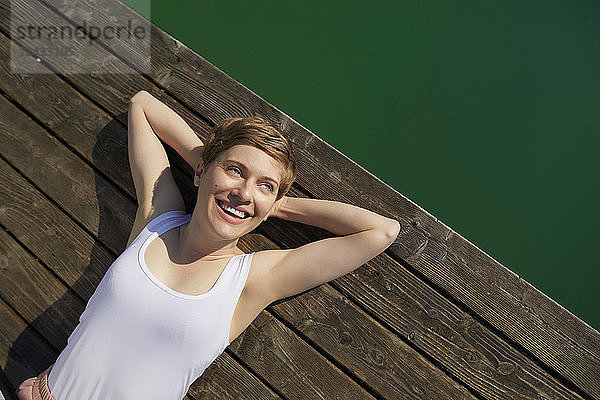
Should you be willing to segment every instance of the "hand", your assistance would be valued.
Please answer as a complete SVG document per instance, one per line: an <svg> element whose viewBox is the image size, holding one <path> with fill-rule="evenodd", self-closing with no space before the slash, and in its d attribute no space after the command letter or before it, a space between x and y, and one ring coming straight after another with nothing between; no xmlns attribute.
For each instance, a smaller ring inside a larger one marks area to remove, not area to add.
<svg viewBox="0 0 600 400"><path fill-rule="evenodd" d="M267 215L264 220L265 221L270 217L276 217L281 218L281 211L282 207L284 207L287 201L288 197L289 196L282 196L282 198L276 201L273 206L271 210Z"/></svg>

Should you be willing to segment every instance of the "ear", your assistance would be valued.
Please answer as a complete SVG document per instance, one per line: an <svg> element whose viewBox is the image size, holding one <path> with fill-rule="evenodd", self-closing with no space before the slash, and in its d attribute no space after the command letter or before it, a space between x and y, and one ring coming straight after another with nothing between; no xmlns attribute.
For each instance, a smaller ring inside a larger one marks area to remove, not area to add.
<svg viewBox="0 0 600 400"><path fill-rule="evenodd" d="M195 186L199 186L200 180L201 177L204 171L203 169L202 162L200 162L197 167L195 172L193 181Z"/></svg>

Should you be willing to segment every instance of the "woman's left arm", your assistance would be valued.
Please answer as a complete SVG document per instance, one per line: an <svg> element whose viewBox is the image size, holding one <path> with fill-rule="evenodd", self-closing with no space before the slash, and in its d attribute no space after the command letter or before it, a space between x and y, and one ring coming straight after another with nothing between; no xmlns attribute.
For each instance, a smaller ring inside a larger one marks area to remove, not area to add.
<svg viewBox="0 0 600 400"><path fill-rule="evenodd" d="M283 196L270 216L318 227L327 230L335 235L342 236L371 230L381 232L387 235L392 243L396 239L400 229L399 221L350 204L327 200Z"/></svg>
<svg viewBox="0 0 600 400"><path fill-rule="evenodd" d="M381 253L394 242L400 230L400 224L396 220L350 204L327 200L289 197L285 196L275 205L270 216L323 228L339 236L322 239L293 249L267 250L262 252L263 262L255 267L255 273L259 275L260 293L256 293L267 305L276 300L294 295L347 274Z"/></svg>

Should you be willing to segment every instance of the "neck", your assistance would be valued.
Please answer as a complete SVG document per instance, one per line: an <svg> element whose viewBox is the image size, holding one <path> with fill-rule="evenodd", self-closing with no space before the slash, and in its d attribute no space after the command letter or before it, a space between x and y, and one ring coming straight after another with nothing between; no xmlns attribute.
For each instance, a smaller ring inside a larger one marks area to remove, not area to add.
<svg viewBox="0 0 600 400"><path fill-rule="evenodd" d="M178 236L178 259L185 263L190 263L201 259L207 261L218 261L231 258L235 255L235 250L239 239L231 240L215 238L211 232L209 232L197 222L192 213L192 217L189 222L179 227Z"/></svg>

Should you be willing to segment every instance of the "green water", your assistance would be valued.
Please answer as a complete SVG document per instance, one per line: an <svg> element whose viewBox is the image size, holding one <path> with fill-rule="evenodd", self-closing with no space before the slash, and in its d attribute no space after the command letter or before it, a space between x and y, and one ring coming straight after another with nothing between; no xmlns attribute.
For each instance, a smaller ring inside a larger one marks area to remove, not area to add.
<svg viewBox="0 0 600 400"><path fill-rule="evenodd" d="M151 17L143 6L146 1L124 1L193 50L287 114L416 203L594 327L600 329L600 263L598 257L600 210L599 169L600 131L600 1L409 2L311 1L295 2L255 1L249 2L151 1Z"/></svg>

